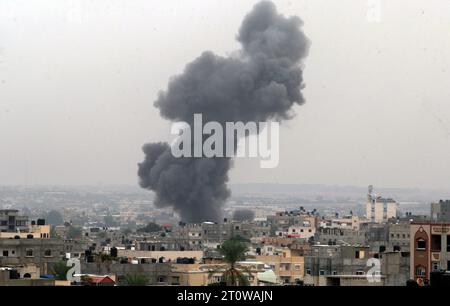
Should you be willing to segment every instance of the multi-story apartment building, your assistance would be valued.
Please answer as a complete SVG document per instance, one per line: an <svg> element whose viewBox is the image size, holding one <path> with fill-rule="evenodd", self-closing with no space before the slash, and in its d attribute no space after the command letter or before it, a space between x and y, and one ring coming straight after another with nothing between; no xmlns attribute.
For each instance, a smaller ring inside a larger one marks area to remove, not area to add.
<svg viewBox="0 0 450 306"><path fill-rule="evenodd" d="M25 239L37 238L46 239L50 238L50 226L45 224L45 220L43 219L34 220L30 223L27 216L19 215L19 210L0 210L0 239L4 238Z"/></svg>
<svg viewBox="0 0 450 306"><path fill-rule="evenodd" d="M0 239L0 266L10 266L31 265L35 265L39 267L42 274L49 273L51 264L61 261L66 254L65 249L64 241L57 239Z"/></svg>
<svg viewBox="0 0 450 306"><path fill-rule="evenodd" d="M380 196L373 193L373 187L369 185L368 197L366 207L366 216L369 221L379 223L387 222L389 219L397 217L398 203L394 200L390 198L384 198Z"/></svg>
<svg viewBox="0 0 450 306"><path fill-rule="evenodd" d="M445 223L425 222L421 223L417 222L413 222L410 226L410 251L411 255L410 264L410 277L413 279L429 280L431 271L450 270L450 223Z"/></svg>
<svg viewBox="0 0 450 306"><path fill-rule="evenodd" d="M19 211L18 210L10 209L6 209L4 210L0 210L0 232L19 232L23 231L24 232L28 231L28 217L26 216L19 215Z"/></svg>
<svg viewBox="0 0 450 306"><path fill-rule="evenodd" d="M284 234L288 237L293 237L301 239L305 239L307 240L311 238L312 237L314 237L316 230L315 228L308 224L301 226L298 225L289 227L286 234Z"/></svg>
<svg viewBox="0 0 450 306"><path fill-rule="evenodd" d="M250 240L253 236L254 232L254 223L248 222L229 221L225 219L223 223L218 223L208 222L187 224L183 224L176 229L172 234L175 239L182 240L188 243L189 249L193 250L197 249L201 249L205 247L210 248L216 248L225 241L233 237L239 237Z"/></svg>
<svg viewBox="0 0 450 306"><path fill-rule="evenodd" d="M360 231L349 228L334 228L328 227L322 228L321 226L316 232L314 239L315 241L325 245L329 245L354 244L359 244L363 245L365 242L365 233Z"/></svg>
<svg viewBox="0 0 450 306"><path fill-rule="evenodd" d="M305 266L305 275L304 280L305 284L318 286L339 285L341 278L347 278L360 279L367 284L368 282L365 278L366 271L368 271L367 262L370 257L369 248L364 246L352 246L336 245L332 246L326 245L314 245L309 252L306 253L304 258Z"/></svg>
<svg viewBox="0 0 450 306"><path fill-rule="evenodd" d="M339 216L335 216L331 218L325 218L319 222L319 226L322 228L330 228L351 229L357 231L360 227L360 221L361 223L360 217L352 214L348 215L345 215L341 217Z"/></svg>
<svg viewBox="0 0 450 306"><path fill-rule="evenodd" d="M410 252L410 221L399 221L399 222L388 224L388 237L389 241L387 249L389 251L405 251Z"/></svg>
<svg viewBox="0 0 450 306"><path fill-rule="evenodd" d="M264 255L256 256L256 260L264 263L270 267L270 268L275 274L280 283L285 284L295 284L303 280L304 272L304 256L298 256L288 248L282 248L276 251L276 255Z"/></svg>
<svg viewBox="0 0 450 306"><path fill-rule="evenodd" d="M431 204L431 220L437 222L441 222L450 223L450 200L440 200L439 202Z"/></svg>
<svg viewBox="0 0 450 306"><path fill-rule="evenodd" d="M301 225L305 222L308 222L312 227L316 228L318 223L317 216L311 213L308 213L303 210L297 210L299 211L281 212L277 212L275 215L267 216L267 220L273 229L272 233L277 229L283 228L287 228L290 226Z"/></svg>

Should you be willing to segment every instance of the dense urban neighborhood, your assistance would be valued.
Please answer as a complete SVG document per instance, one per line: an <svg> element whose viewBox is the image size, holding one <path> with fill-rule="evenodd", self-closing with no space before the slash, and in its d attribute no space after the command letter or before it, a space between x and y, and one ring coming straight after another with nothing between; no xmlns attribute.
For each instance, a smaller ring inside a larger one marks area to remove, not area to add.
<svg viewBox="0 0 450 306"><path fill-rule="evenodd" d="M3 188L1 193L0 228L0 285L59 286L82 285L92 286L137 285L201 286L224 285L277 286L283 285L300 286L424 286L447 279L446 270L450 269L450 200L438 200L427 205L429 213L419 214L401 210L402 204L391 198L376 193L370 185L363 203L331 204L322 198L316 205L320 209L306 209L314 204L303 199L306 205L286 204L290 209L281 209L282 205L269 205L259 197L253 196L260 204L245 208L244 199L237 197L227 206L225 218L220 222L185 223L172 212L154 207L141 199L141 194L130 192L93 194L91 190L53 191L45 189L14 193L12 188ZM27 196L45 204L24 206L21 202ZM345 212L349 206L355 209Z"/></svg>

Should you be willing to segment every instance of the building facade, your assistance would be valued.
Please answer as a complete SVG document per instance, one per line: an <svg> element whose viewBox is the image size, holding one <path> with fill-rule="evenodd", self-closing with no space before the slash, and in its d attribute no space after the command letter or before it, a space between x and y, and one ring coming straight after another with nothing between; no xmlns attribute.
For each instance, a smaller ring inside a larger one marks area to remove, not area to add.
<svg viewBox="0 0 450 306"><path fill-rule="evenodd" d="M440 223L426 222L424 223L412 223L410 227L410 251L411 255L410 266L410 275L411 279L423 281L430 279L430 273L433 271L450 270L450 223Z"/></svg>
<svg viewBox="0 0 450 306"><path fill-rule="evenodd" d="M380 223L386 222L390 219L397 217L398 203L394 200L390 198L384 198L380 196L373 193L373 187L369 185L368 197L366 207L366 215L367 219L371 222Z"/></svg>

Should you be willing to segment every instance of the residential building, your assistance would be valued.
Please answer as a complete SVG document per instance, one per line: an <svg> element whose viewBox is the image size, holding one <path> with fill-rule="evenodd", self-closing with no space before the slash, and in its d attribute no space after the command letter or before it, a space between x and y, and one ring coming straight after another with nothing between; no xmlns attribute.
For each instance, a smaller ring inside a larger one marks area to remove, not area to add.
<svg viewBox="0 0 450 306"><path fill-rule="evenodd" d="M314 245L309 252L306 253L304 258L305 266L304 265L305 273L304 280L305 284L318 286L339 285L337 276L348 276L359 279L361 276L365 276L366 272L368 269L367 262L370 257L369 251L369 247L363 246L333 245L335 246L323 245ZM366 278L364 282L368 283ZM327 278L331 276L334 278Z"/></svg>
<svg viewBox="0 0 450 306"><path fill-rule="evenodd" d="M172 264L172 268L170 276L169 284L173 285L188 286L204 286L223 282L223 274L229 267L226 263L214 264L198 264ZM255 261L244 261L236 263L236 267L247 279L250 286L255 286L259 285L258 276L264 276L263 273L267 271L263 262Z"/></svg>
<svg viewBox="0 0 450 306"><path fill-rule="evenodd" d="M435 222L439 222L450 223L450 200L440 200L439 202L431 204L431 220Z"/></svg>
<svg viewBox="0 0 450 306"><path fill-rule="evenodd" d="M131 259L146 259L151 262L152 258L159 262L176 262L178 258L193 258L196 262L200 262L202 260L204 253L203 251L142 251L134 250L118 249L118 257L123 257Z"/></svg>
<svg viewBox="0 0 450 306"><path fill-rule="evenodd" d="M429 280L431 271L450 270L450 223L444 223L426 222L420 223L413 222L410 226L410 250L411 254L410 267L410 278L416 280Z"/></svg>
<svg viewBox="0 0 450 306"><path fill-rule="evenodd" d="M371 222L380 223L387 222L389 219L397 217L398 203L394 200L390 198L384 198L380 196L373 193L373 187L369 185L369 190L367 198L366 211L366 215L367 219Z"/></svg>
<svg viewBox="0 0 450 306"><path fill-rule="evenodd" d="M285 284L296 284L303 280L304 270L304 256L297 256L288 248L284 248L278 251L278 255L266 255L256 256L255 260L262 262L269 266L270 268L275 274L280 283Z"/></svg>
<svg viewBox="0 0 450 306"><path fill-rule="evenodd" d="M0 211L0 232L4 233L7 232L24 232L28 231L28 217L26 216L19 215L19 211L14 209L4 209Z"/></svg>

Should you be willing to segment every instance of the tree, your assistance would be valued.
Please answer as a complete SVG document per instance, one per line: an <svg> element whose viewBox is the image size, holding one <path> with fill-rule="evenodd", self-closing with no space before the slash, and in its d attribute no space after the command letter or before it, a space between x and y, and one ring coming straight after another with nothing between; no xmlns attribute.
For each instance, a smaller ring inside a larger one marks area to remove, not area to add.
<svg viewBox="0 0 450 306"><path fill-rule="evenodd" d="M49 211L45 217L47 224L54 225L58 225L63 224L64 221L62 215L58 211L55 210Z"/></svg>
<svg viewBox="0 0 450 306"><path fill-rule="evenodd" d="M233 238L232 239L225 241L221 246L219 250L228 266L228 268L223 272L222 277L223 282L228 286L248 286L249 282L246 276L250 272L246 270L246 275L242 272L236 268L236 264L238 261L245 260L246 256L247 248L246 244L239 239Z"/></svg>
<svg viewBox="0 0 450 306"><path fill-rule="evenodd" d="M68 267L64 261L62 261L54 264L51 269L52 273L53 274L54 274L56 280L67 280L67 273L71 267Z"/></svg>
<svg viewBox="0 0 450 306"><path fill-rule="evenodd" d="M139 273L131 273L125 275L125 282L127 286L144 286L148 285L149 281L149 279L146 275Z"/></svg>
<svg viewBox="0 0 450 306"><path fill-rule="evenodd" d="M149 222L145 227L140 228L136 231L141 232L149 233L158 232L162 230L162 227L159 225L153 222Z"/></svg>

